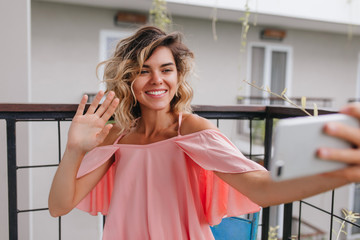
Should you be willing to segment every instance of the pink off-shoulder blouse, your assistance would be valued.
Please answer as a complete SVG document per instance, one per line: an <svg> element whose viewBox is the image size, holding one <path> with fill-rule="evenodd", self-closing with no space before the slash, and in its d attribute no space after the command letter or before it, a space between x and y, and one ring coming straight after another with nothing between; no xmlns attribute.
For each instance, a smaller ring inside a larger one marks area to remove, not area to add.
<svg viewBox="0 0 360 240"><path fill-rule="evenodd" d="M97 147L84 156L77 177L79 178L89 173L107 161L115 153L115 162L93 190L76 207L95 216L99 212L107 216L103 234L103 240L189 240L205 240L214 239L209 226L219 224L224 216L236 216L248 213L259 211L260 207L217 177L212 171L231 173L241 173L260 170L265 170L262 166L248 159L222 134L215 130L208 129L186 135L181 135L168 139L145 145L117 144L118 140L112 145ZM179 120L179 130L181 125L181 114Z"/></svg>

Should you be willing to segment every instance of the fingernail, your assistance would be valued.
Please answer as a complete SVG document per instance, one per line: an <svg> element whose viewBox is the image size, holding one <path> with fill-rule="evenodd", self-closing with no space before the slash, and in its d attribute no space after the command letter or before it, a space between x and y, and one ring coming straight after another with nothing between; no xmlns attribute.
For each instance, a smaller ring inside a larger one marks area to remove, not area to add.
<svg viewBox="0 0 360 240"><path fill-rule="evenodd" d="M317 152L317 156L319 156L321 158L325 158L329 156L329 151L326 149L318 149Z"/></svg>
<svg viewBox="0 0 360 240"><path fill-rule="evenodd" d="M333 133L337 131L337 127L336 124L332 123L328 123L327 125L326 123L326 130Z"/></svg>

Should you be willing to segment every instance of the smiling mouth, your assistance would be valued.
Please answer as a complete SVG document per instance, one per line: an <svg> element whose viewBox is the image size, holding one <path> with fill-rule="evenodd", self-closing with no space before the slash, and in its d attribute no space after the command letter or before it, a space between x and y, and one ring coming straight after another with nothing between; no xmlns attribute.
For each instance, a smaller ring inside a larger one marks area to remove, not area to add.
<svg viewBox="0 0 360 240"><path fill-rule="evenodd" d="M154 96L158 96L163 94L167 92L167 90L157 90L155 91L147 91L145 92L146 94Z"/></svg>

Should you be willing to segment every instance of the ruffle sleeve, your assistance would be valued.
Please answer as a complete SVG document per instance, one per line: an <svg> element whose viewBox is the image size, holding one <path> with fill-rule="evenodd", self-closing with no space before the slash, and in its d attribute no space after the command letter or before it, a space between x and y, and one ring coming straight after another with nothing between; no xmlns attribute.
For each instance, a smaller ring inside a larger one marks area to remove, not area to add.
<svg viewBox="0 0 360 240"><path fill-rule="evenodd" d="M104 215L108 214L108 210L111 198L113 187L113 182L115 171L114 163L107 172L93 189L89 193L77 206L78 209L85 211L93 215L97 215L98 212L100 212ZM119 148L119 147L112 145L108 145L95 148L86 154L83 159L77 174L77 178L80 178L85 175L93 171L99 167L107 161Z"/></svg>
<svg viewBox="0 0 360 240"><path fill-rule="evenodd" d="M265 168L251 160L247 159L230 140L217 130L204 130L195 134L186 135L176 140L176 143L192 161L201 167L198 182L202 204L207 220L210 225L216 225L220 223L223 217L237 216L245 214L259 211L260 207L245 196L233 188L223 181L212 172L215 171L226 173L243 173L252 171L265 170Z"/></svg>

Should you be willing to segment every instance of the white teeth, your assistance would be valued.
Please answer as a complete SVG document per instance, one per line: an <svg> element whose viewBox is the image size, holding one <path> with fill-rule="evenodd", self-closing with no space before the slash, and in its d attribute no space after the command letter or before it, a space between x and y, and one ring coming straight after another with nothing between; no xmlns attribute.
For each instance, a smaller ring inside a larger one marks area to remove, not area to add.
<svg viewBox="0 0 360 240"><path fill-rule="evenodd" d="M145 93L152 95L158 95L162 94L166 92L166 90L161 90L163 91L148 91Z"/></svg>

